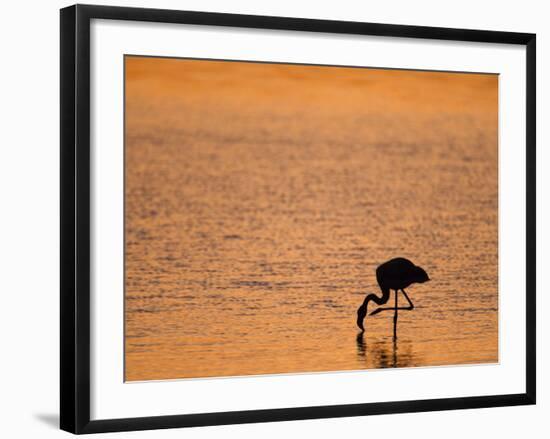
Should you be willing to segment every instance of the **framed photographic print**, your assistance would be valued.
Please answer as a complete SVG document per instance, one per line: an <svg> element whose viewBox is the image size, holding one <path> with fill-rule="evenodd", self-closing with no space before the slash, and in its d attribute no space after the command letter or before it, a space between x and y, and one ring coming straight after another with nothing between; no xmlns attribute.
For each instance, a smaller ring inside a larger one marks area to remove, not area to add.
<svg viewBox="0 0 550 439"><path fill-rule="evenodd" d="M61 10L61 428L74 433L86 433L535 404L535 34L197 12L77 5Z"/></svg>

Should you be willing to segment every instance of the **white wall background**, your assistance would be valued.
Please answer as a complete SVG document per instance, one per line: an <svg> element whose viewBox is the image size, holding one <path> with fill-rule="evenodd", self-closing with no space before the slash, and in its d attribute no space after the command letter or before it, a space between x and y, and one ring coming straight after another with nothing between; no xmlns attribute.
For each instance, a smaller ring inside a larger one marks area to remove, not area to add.
<svg viewBox="0 0 550 439"><path fill-rule="evenodd" d="M0 299L0 435L7 438L28 437L47 438L68 435L57 430L58 414L58 377L59 195L59 120L58 116L59 94L59 9L70 2L30 0L3 4L0 26L0 109L1 113L0 150ZM543 273L550 262L550 232L543 227L550 220L550 203L545 191L550 185L550 173L543 173L550 164L550 152L542 146L548 142L549 130L543 122L549 118L550 86L545 78L550 78L550 10L543 1L466 0L447 2L439 0L333 1L329 2L285 0L257 2L250 0L203 0L105 1L89 3L271 15L513 31L537 33L538 55L538 167L538 342L538 406L321 420L128 433L105 435L111 437L169 438L184 435L189 438L237 437L246 438L287 436L346 437L351 436L429 438L495 437L500 438L532 436L544 437L550 430L544 414L550 415L550 382L545 373L550 326L542 319L546 305L543 295L550 283Z"/></svg>

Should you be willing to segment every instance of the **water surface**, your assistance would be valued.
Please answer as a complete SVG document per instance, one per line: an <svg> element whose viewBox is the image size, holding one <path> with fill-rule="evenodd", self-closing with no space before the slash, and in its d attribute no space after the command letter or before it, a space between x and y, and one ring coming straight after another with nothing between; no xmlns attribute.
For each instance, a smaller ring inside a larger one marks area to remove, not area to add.
<svg viewBox="0 0 550 439"><path fill-rule="evenodd" d="M125 363L127 380L143 380L485 363L498 361L498 295L497 114L498 76L126 57L125 212ZM427 271L433 281L406 289L416 308L399 314L398 342L392 343L392 313L386 312L366 319L366 333L361 337L355 324L356 310L367 292L379 292L374 273L379 264L398 255L409 258Z"/></svg>

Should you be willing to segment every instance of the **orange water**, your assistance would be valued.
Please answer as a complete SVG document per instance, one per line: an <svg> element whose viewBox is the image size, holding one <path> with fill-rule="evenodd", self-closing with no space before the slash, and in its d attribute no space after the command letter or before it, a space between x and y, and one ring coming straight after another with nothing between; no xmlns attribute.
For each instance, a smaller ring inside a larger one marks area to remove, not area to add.
<svg viewBox="0 0 550 439"><path fill-rule="evenodd" d="M139 380L345 370L498 362L498 333L497 76L126 57L125 210L126 214L125 347L126 380ZM373 272L379 264L395 256L407 257L426 270L433 281L407 289L416 309L399 313L397 343L392 342L393 312L384 312L366 320L366 333L361 338L355 325L356 311L367 292L379 292Z"/></svg>

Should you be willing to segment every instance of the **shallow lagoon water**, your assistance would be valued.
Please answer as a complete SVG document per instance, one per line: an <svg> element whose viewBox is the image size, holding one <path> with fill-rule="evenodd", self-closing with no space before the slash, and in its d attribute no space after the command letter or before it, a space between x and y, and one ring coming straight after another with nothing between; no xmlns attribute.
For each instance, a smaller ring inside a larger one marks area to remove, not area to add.
<svg viewBox="0 0 550 439"><path fill-rule="evenodd" d="M165 379L488 363L498 362L498 172L497 117L498 76L126 57L125 212L125 371L127 380ZM406 289L416 308L399 314L397 343L392 340L393 313L387 311L366 320L366 333L361 337L355 324L356 310L368 292L379 292L374 273L379 264L398 255L409 258L427 271L433 281Z"/></svg>

